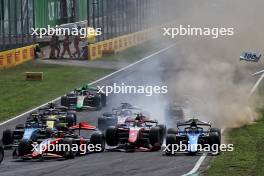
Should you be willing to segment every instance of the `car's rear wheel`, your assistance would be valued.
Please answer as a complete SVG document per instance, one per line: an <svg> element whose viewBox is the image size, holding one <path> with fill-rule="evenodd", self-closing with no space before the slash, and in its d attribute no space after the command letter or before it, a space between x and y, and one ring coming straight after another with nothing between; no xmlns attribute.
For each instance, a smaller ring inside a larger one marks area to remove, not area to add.
<svg viewBox="0 0 264 176"><path fill-rule="evenodd" d="M4 156L4 150L2 146L0 144L0 164L3 160Z"/></svg>
<svg viewBox="0 0 264 176"><path fill-rule="evenodd" d="M92 134L90 140L91 144L93 144L95 149L95 152L103 152L105 148L105 141L104 136L103 134L99 132L96 132Z"/></svg>
<svg viewBox="0 0 264 176"><path fill-rule="evenodd" d="M61 99L61 105L64 106L68 107L69 105L67 96L62 96Z"/></svg>
<svg viewBox="0 0 264 176"><path fill-rule="evenodd" d="M117 146L118 144L118 135L117 137L118 133L118 129L115 127L108 127L106 130L105 137L107 145L112 146Z"/></svg>
<svg viewBox="0 0 264 176"><path fill-rule="evenodd" d="M106 95L102 93L101 96L101 102L103 107L107 106L106 105Z"/></svg>
<svg viewBox="0 0 264 176"><path fill-rule="evenodd" d="M33 148L32 144L33 144L32 140L24 139L22 139L19 144L18 147L18 156L24 156L31 153Z"/></svg>
<svg viewBox="0 0 264 176"><path fill-rule="evenodd" d="M74 139L70 138L64 138L63 140L62 138L61 144L64 144L68 146L69 147L65 147L65 151L61 151L63 152L63 157L66 159L74 159L78 151L73 151L73 149Z"/></svg>
<svg viewBox="0 0 264 176"><path fill-rule="evenodd" d="M68 127L70 127L74 125L76 125L77 121L76 116L75 117L72 113L71 115L67 115L65 120L67 124Z"/></svg>
<svg viewBox="0 0 264 176"><path fill-rule="evenodd" d="M24 124L20 124L16 125L15 129L24 129L25 128Z"/></svg>
<svg viewBox="0 0 264 176"><path fill-rule="evenodd" d="M178 130L174 128L169 128L167 132L167 134L178 134Z"/></svg>
<svg viewBox="0 0 264 176"><path fill-rule="evenodd" d="M12 144L14 140L13 135L13 131L10 129L8 129L4 131L3 134L2 138L2 142L4 145L8 145Z"/></svg>
<svg viewBox="0 0 264 176"><path fill-rule="evenodd" d="M162 124L159 124L158 126L160 129L160 133L161 141L162 143L164 139L166 134L166 126Z"/></svg>
<svg viewBox="0 0 264 176"><path fill-rule="evenodd" d="M150 143L152 146L161 147L161 139L160 135L161 136L160 132L160 128L158 127L154 127L150 129L149 136Z"/></svg>
<svg viewBox="0 0 264 176"><path fill-rule="evenodd" d="M220 153L221 137L221 135L220 137L218 132L210 132L209 134L209 138L211 149L211 150L214 149L214 150L217 149L217 155L218 154ZM217 147L212 147L215 145ZM216 152L216 151L212 151L212 152Z"/></svg>

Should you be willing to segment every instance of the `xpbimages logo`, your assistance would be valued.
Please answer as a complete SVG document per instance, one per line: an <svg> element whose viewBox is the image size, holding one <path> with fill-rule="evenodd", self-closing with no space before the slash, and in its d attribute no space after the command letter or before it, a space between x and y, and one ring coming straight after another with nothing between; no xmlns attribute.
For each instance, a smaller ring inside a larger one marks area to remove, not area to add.
<svg viewBox="0 0 264 176"><path fill-rule="evenodd" d="M31 28L32 32L31 35L35 35L40 37L41 38L46 35L51 36L55 34L55 35L60 36L65 36L66 34L70 36L75 36L80 35L82 39L88 36L95 36L102 35L102 29L100 28L93 28L71 27L73 28L65 27L61 27L56 25L55 27L50 27L52 26L48 25L47 28Z"/></svg>
<svg viewBox="0 0 264 176"><path fill-rule="evenodd" d="M180 25L177 27L164 27L163 30L163 36L167 36L173 39L174 38L178 36L205 36L210 37L214 39L216 39L222 36L233 36L235 32L234 33L234 28L230 28L220 27L222 28L214 27L213 28L207 27L192 27L191 25L183 26L185 25Z"/></svg>
<svg viewBox="0 0 264 176"><path fill-rule="evenodd" d="M193 152L205 152L207 153L218 154L219 152L234 151L234 145L232 144L195 144L190 144L188 141L188 144L184 143L181 141L180 140L179 144L169 144L162 146L164 147L163 151L167 153L176 154L176 153Z"/></svg>
<svg viewBox="0 0 264 176"><path fill-rule="evenodd" d="M168 86L161 86L155 85L157 86L147 85L146 86L140 85L137 86L133 85L126 85L125 83L121 83L121 86L115 83L111 86L97 86L98 90L98 93L103 93L107 96L110 94L142 94L146 96L151 96L154 94L167 94L168 92Z"/></svg>

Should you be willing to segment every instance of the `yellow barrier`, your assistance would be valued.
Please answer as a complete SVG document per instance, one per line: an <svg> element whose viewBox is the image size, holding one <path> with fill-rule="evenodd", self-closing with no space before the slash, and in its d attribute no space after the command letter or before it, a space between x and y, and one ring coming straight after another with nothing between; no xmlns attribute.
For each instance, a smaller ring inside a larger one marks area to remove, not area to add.
<svg viewBox="0 0 264 176"><path fill-rule="evenodd" d="M0 53L0 69L3 68L7 68L18 65L24 62L31 60L35 58L35 49L36 45L29 45L31 46L27 46L20 48L18 48L1 52Z"/></svg>
<svg viewBox="0 0 264 176"><path fill-rule="evenodd" d="M148 29L146 30L137 32L129 34L111 39L99 42L92 44L91 43L88 47L89 52L88 57L89 60L95 60L101 58L103 54L103 51L110 51L114 50L114 52L119 52L128 48L135 46L144 42L150 39L153 29Z"/></svg>

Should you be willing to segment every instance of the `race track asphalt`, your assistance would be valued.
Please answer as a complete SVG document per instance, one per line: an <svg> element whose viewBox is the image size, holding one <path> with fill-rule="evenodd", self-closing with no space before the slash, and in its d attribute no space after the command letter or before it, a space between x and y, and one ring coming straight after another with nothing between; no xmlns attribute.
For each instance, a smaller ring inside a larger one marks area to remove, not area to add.
<svg viewBox="0 0 264 176"><path fill-rule="evenodd" d="M163 151L155 152L137 152L131 153L106 151L102 153L91 154L70 160L56 161L58 160L36 161L25 161L27 162L12 159L11 151L6 150L4 162L0 165L0 175L3 176L59 176L87 176L85 175L102 176L112 175L119 176L133 175L140 176L159 176L163 175L170 176L175 176L185 174L193 168L200 156L193 156L181 155L169 157L164 155ZM170 69L171 62L175 62L175 53L173 57L169 53L174 51L175 47L165 52L159 54L132 67L110 77L102 81L96 85L111 85L116 82L120 86L122 82L127 85L141 85L145 86L150 85L166 85L166 78ZM162 123L166 123L167 127L173 125L169 120L175 120L174 117L168 117L165 111L167 104L167 95L160 95L147 96L139 94L111 94L108 98L107 106L98 112L88 111L78 112L78 121L87 121L97 125L97 118L104 112L110 111L112 107L116 107L122 102L127 102L142 107L148 111L153 117L158 119ZM20 123L24 123L26 116L25 116L0 126L0 135L4 129L11 128ZM202 166L204 168L207 166L211 156L208 156ZM176 75L177 69L174 69Z"/></svg>

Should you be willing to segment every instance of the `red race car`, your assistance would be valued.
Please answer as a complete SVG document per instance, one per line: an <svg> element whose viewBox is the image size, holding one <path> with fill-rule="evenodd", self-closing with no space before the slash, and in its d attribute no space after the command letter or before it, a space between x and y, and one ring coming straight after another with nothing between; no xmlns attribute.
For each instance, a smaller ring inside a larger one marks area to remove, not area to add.
<svg viewBox="0 0 264 176"><path fill-rule="evenodd" d="M124 125L122 125L115 127L108 127L105 134L106 143L110 146L115 147L110 150L120 150L122 149L126 151L133 151L137 150L142 151L155 151L160 150L161 146L162 145L164 136L165 136L164 131L165 126L163 125L158 125L156 121L151 120L147 120L127 119Z"/></svg>
<svg viewBox="0 0 264 176"><path fill-rule="evenodd" d="M35 159L54 158L58 158L73 159L77 155L83 155L88 153L97 152L104 152L105 146L104 135L100 132L96 130L96 126L91 125L86 122L82 122L78 124L69 128L66 128L60 131L55 131L51 138L45 139L39 142L33 142L29 140L22 140L14 151L13 153L14 159L19 157L23 159ZM92 131L92 134L86 134L91 136L89 137L84 137L84 131Z"/></svg>

